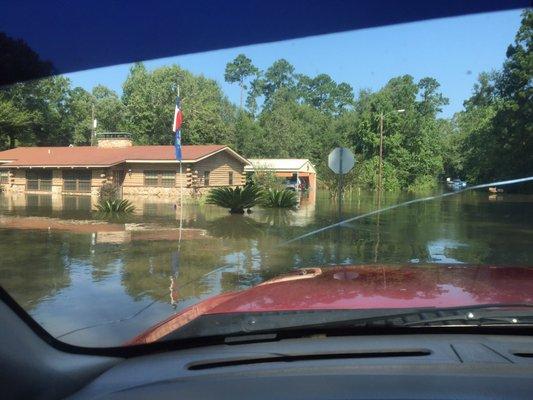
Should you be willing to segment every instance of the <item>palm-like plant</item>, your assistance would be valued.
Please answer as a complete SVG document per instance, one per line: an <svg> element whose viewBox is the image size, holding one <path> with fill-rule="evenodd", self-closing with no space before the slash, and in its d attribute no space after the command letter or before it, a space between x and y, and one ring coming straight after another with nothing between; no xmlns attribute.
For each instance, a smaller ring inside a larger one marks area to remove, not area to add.
<svg viewBox="0 0 533 400"><path fill-rule="evenodd" d="M112 199L114 200L103 200L99 202L96 206L97 211L108 214L128 214L133 212L135 208L132 203L128 200Z"/></svg>
<svg viewBox="0 0 533 400"><path fill-rule="evenodd" d="M298 204L298 197L295 191L290 190L286 189L278 190L280 189L269 189L264 191L261 197L261 205L268 208L287 208L291 209L296 207Z"/></svg>
<svg viewBox="0 0 533 400"><path fill-rule="evenodd" d="M247 185L242 188L241 187L233 188L225 187L215 188L210 191L205 202L208 204L212 204L229 209L231 213L244 213L244 209L248 209L254 206L258 203L260 196L260 190L254 185Z"/></svg>

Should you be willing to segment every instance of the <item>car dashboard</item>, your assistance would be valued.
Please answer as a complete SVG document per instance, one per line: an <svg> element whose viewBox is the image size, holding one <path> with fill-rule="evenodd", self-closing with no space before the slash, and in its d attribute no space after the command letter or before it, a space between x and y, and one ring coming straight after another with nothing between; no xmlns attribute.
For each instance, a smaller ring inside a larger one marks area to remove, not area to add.
<svg viewBox="0 0 533 400"><path fill-rule="evenodd" d="M243 398L268 399L527 399L533 392L533 338L527 336L446 334L413 335L354 336L332 337L321 335L304 338L252 343L227 344L181 350L127 359L113 367L68 399L74 400L105 399L232 399Z"/></svg>

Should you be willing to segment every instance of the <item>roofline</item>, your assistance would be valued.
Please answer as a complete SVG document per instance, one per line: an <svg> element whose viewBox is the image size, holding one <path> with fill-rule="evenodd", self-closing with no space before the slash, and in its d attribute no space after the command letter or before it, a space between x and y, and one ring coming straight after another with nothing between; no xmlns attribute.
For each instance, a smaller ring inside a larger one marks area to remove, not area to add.
<svg viewBox="0 0 533 400"><path fill-rule="evenodd" d="M90 165L8 165L10 164L4 165L0 165L0 169L22 169L20 168L28 169L37 168L48 169L46 168L53 169L63 169L86 168L106 168L114 166L123 163L122 160L121 162L112 164Z"/></svg>
<svg viewBox="0 0 533 400"><path fill-rule="evenodd" d="M67 165L14 165L8 164L4 165L0 164L0 168L53 168L106 168L118 165L124 163L132 163L145 164L149 163L166 164L179 164L180 161L176 159L156 159L148 160L126 159L115 163L109 164L103 164L95 165L91 164L73 165L65 164ZM245 167L251 165L251 163L228 146L225 146L196 159L186 160L181 160L182 163L196 163L210 157L223 151L227 151L238 160L245 164ZM16 159L10 160L8 162L16 161Z"/></svg>
<svg viewBox="0 0 533 400"><path fill-rule="evenodd" d="M127 159L122 162L129 164L134 163L141 163L139 164L148 163L171 164L179 164L179 160L172 159L164 160L161 159L145 160ZM194 163L198 161L199 160L181 160L182 163Z"/></svg>
<svg viewBox="0 0 533 400"><path fill-rule="evenodd" d="M245 166L245 171L255 170L255 168L273 171L282 172L294 172L292 171L301 172L312 172L316 173L316 169L312 162L308 159L306 159L306 161L301 165L297 168L277 168L266 164L256 163L255 166L252 162L247 166ZM306 164L310 165L312 169L312 171L300 171ZM285 159L288 160L292 160L290 159Z"/></svg>
<svg viewBox="0 0 533 400"><path fill-rule="evenodd" d="M222 151L227 151L240 161L247 165L251 165L250 161L240 155L228 146L225 146L208 154L200 158L196 159L196 162L200 161L218 153Z"/></svg>
<svg viewBox="0 0 533 400"><path fill-rule="evenodd" d="M276 169L278 168L273 167L268 164L269 161L280 160L303 160L303 163L297 168L302 168L304 165L308 163L314 168L314 166L310 159L296 159L286 158L284 159L250 159L250 163L253 167L255 161L256 166L260 168L272 169Z"/></svg>

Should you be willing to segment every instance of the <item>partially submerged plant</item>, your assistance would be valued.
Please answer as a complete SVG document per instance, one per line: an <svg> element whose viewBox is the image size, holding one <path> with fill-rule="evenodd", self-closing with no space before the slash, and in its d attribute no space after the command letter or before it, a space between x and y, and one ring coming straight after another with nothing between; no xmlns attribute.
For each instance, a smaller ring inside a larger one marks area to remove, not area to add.
<svg viewBox="0 0 533 400"><path fill-rule="evenodd" d="M112 199L114 200L101 200L96 206L96 211L106 214L128 214L133 212L135 208L132 203L128 200Z"/></svg>
<svg viewBox="0 0 533 400"><path fill-rule="evenodd" d="M287 208L289 209L296 208L298 204L298 196L296 192L292 190L286 189L269 189L264 191L263 192L261 198L261 206L268 208Z"/></svg>
<svg viewBox="0 0 533 400"><path fill-rule="evenodd" d="M258 203L260 196L260 189L254 185L245 185L247 186L234 188L226 187L214 188L209 193L206 200L206 204L212 204L229 209L231 213L238 213L243 214L245 209L248 209L254 206Z"/></svg>

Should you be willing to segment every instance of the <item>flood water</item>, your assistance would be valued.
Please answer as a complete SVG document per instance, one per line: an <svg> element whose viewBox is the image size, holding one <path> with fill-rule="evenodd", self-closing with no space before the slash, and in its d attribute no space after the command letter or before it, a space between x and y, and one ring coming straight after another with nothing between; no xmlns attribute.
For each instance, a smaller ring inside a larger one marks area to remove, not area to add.
<svg viewBox="0 0 533 400"><path fill-rule="evenodd" d="M506 194L490 197L486 191L467 192L433 201L414 204L362 219L285 245L289 239L338 221L337 206L325 192L319 192L315 198L303 198L298 212L258 209L248 215L230 215L223 209L206 205L188 205L184 207L182 239L179 245L178 221L180 212L172 203L154 199L135 199L136 213L123 220L109 222L98 220L92 211L91 199L87 197L54 197L43 195L9 196L0 194L0 283L31 316L53 335L69 343L87 346L111 346L120 345L171 314L212 295L247 288L295 268L339 264L381 263L398 264L456 263L533 266L533 196ZM344 203L343 218L349 218L376 209L377 201L374 193L352 192ZM381 201L382 207L414 199L416 194L386 194Z"/></svg>

